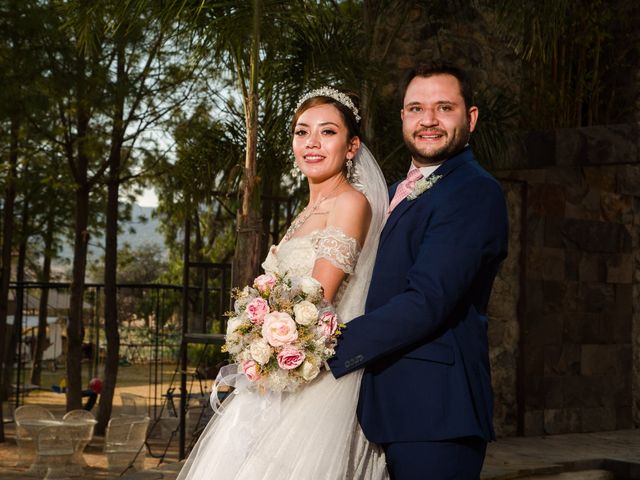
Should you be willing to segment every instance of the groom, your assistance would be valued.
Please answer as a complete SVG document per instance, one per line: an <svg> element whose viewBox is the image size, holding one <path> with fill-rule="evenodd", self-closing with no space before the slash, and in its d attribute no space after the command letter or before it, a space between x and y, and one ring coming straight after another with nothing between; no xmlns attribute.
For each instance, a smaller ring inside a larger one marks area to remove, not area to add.
<svg viewBox="0 0 640 480"><path fill-rule="evenodd" d="M489 366L486 311L492 285L500 264L507 254L507 216L504 196L500 186L476 161L468 143L478 117L478 109L473 105L470 84L463 72L451 66L420 66L408 75L401 113L404 139L412 157L407 178L390 188L390 214L382 232L364 315L349 322L338 342L336 356L328 362L334 375L338 377L364 367L358 410L359 421L367 438L384 448L391 479L398 480L478 479L480 474L487 442L495 438L492 423L492 395Z"/></svg>

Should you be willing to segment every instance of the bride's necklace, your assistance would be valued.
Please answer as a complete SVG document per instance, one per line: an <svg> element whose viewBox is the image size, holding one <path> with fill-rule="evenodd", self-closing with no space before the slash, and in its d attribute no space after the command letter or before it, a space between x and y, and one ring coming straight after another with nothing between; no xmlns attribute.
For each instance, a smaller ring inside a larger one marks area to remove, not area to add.
<svg viewBox="0 0 640 480"><path fill-rule="evenodd" d="M283 237L282 242L285 242L291 239L294 234L318 209L324 200L325 200L333 193L337 190L341 183L338 184L326 194L322 194L316 202L311 207L307 207L294 219Z"/></svg>

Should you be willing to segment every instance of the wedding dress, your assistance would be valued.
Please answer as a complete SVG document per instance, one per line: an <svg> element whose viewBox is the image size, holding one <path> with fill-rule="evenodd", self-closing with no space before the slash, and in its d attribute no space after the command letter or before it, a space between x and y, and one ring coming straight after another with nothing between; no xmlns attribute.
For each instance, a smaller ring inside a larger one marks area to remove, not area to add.
<svg viewBox="0 0 640 480"><path fill-rule="evenodd" d="M356 409L362 372L356 372L336 380L330 372L324 370L313 381L291 393L260 393L251 389L238 389L224 402L220 413L215 415L196 444L179 475L179 480L388 480L384 456L380 447L367 441L358 423ZM366 295L388 200L382 175L369 152L363 145L365 157L360 154L359 179L373 209L373 218L363 248L359 251L356 241L337 228L331 227L290 239L271 249L262 267L268 272L293 275L310 275L317 258L325 258L349 274L340 287L334 301L340 320L346 322L363 312Z"/></svg>

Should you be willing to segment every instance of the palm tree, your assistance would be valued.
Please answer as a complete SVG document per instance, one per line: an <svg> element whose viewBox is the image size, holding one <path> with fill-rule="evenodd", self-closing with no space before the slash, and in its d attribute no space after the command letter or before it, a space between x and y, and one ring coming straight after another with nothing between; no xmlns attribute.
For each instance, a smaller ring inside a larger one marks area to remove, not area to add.
<svg viewBox="0 0 640 480"><path fill-rule="evenodd" d="M218 82L225 82L236 91L242 102L241 115L245 133L245 155L242 163L241 200L236 219L237 239L234 260L234 285L241 286L250 283L258 270L260 260L262 227L260 212L261 193L265 190L273 192L279 189L284 172L289 170L290 144L288 123L295 106L295 102L302 92L320 85L347 83L352 89L365 91L366 103L372 103L376 97L374 78L379 78L380 69L375 68L386 57L372 46L363 58L362 37L358 31L363 10L358 2L258 0L247 2L226 1L210 4L185 1L168 2L164 14L186 17L198 33L202 52L207 52L218 67ZM376 5L376 15L401 7L407 9L411 2L396 0L383 7ZM378 38L381 33L376 31L376 41L390 41ZM234 105L233 98L227 98L227 104ZM363 80L369 82L363 87L359 84ZM232 108L226 113L239 113ZM145 2L140 0L137 5L142 6Z"/></svg>
<svg viewBox="0 0 640 480"><path fill-rule="evenodd" d="M523 124L525 128L543 129L585 126L600 123L617 123L633 116L633 104L624 93L634 90L627 85L634 81L633 68L637 73L638 35L636 20L640 8L636 2L605 2L598 0L575 2L568 0L501 0L494 5L499 21L499 27L523 62L523 82L522 86Z"/></svg>

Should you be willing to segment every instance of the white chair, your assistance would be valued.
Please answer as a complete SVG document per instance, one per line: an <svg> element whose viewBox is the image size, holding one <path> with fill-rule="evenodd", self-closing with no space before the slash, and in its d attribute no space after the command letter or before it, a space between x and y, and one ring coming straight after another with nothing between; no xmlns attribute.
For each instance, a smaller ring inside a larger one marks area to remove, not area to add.
<svg viewBox="0 0 640 480"><path fill-rule="evenodd" d="M107 427L104 450L106 455L109 470L122 472L131 465L137 470L144 470L144 461L146 457L145 443L146 435L150 420L148 416L142 417L122 416L118 416L110 419Z"/></svg>
<svg viewBox="0 0 640 480"><path fill-rule="evenodd" d="M28 466L33 462L35 455L36 448L33 430L30 430L21 425L22 420L36 420L40 419L51 420L55 419L54 415L50 411L43 407L36 405L24 405L15 409L14 414L14 418L16 425L16 441L18 448L18 466Z"/></svg>
<svg viewBox="0 0 640 480"><path fill-rule="evenodd" d="M75 409L66 413L62 418L64 421L89 420L93 421L95 418L93 414L89 411L82 409Z"/></svg>
<svg viewBox="0 0 640 480"><path fill-rule="evenodd" d="M46 473L44 480L50 480L67 479L71 476L75 476L82 472L74 471L71 461L74 453L74 447L73 440L66 426L62 425L44 427L38 431L36 442L36 450L42 470Z"/></svg>
<svg viewBox="0 0 640 480"><path fill-rule="evenodd" d="M83 409L77 409L67 412L63 417L63 421L70 424L72 439L74 443L74 452L73 459L74 463L83 467L88 466L83 455L83 451L92 439L95 425L97 423L92 413Z"/></svg>
<svg viewBox="0 0 640 480"><path fill-rule="evenodd" d="M120 396L122 403L122 407L120 411L120 415L127 415L134 416L143 417L148 415L148 406L146 397L143 396L125 392L121 392Z"/></svg>

